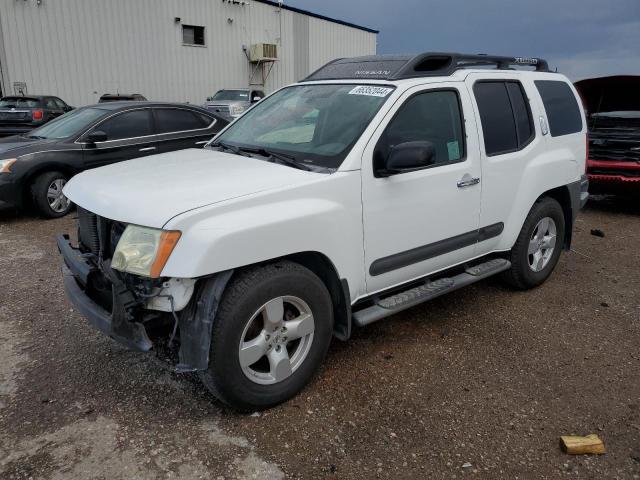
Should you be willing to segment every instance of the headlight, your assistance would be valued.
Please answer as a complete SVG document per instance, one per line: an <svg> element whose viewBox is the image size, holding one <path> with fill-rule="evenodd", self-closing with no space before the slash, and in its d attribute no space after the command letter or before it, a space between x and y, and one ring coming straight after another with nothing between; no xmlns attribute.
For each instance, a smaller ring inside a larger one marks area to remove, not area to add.
<svg viewBox="0 0 640 480"><path fill-rule="evenodd" d="M11 172L10 167L18 160L15 158L11 158L13 159L8 159L0 160L0 173L9 173Z"/></svg>
<svg viewBox="0 0 640 480"><path fill-rule="evenodd" d="M133 225L128 225L120 238L113 256L111 267L116 270L153 278L158 278L181 235L180 231L169 231Z"/></svg>
<svg viewBox="0 0 640 480"><path fill-rule="evenodd" d="M231 105L230 108L230 112L231 116L240 116L246 109L246 107L241 105Z"/></svg>

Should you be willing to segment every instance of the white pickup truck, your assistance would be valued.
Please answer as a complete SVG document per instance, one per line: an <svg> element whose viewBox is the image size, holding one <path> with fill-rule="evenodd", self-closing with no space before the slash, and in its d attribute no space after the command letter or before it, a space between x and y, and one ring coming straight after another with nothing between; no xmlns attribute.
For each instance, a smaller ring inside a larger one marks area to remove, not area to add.
<svg viewBox="0 0 640 480"><path fill-rule="evenodd" d="M372 56L332 61L299 83L275 91L216 136L204 150L193 149L141 158L85 172L71 179L63 191L78 207L78 239L58 235L66 294L91 324L130 348L146 351L170 336L179 342L178 371L197 371L213 394L238 410L264 409L289 399L305 386L322 363L332 337L347 341L354 325L360 327L500 272L513 287L525 289L539 285L551 275L563 248L569 248L574 217L587 200L586 127L582 105L571 83L562 75L550 72L544 59L427 52L416 56Z"/></svg>

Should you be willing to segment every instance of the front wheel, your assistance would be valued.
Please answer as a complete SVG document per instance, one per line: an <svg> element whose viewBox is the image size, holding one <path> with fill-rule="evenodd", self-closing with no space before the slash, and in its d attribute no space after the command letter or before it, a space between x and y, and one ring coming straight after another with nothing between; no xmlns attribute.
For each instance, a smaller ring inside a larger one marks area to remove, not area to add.
<svg viewBox="0 0 640 480"><path fill-rule="evenodd" d="M71 201L64 195L62 191L67 182L67 178L62 172L46 172L37 177L33 184L31 189L35 206L42 217L47 218L58 218L66 215L71 210L73 205Z"/></svg>
<svg viewBox="0 0 640 480"><path fill-rule="evenodd" d="M209 369L200 374L204 385L218 398L235 409L246 411L268 408L291 398L305 386L320 367L330 343L333 327L332 305L329 293L323 282L307 268L292 262L279 262L238 273L227 286L214 321L212 332Z"/></svg>
<svg viewBox="0 0 640 480"><path fill-rule="evenodd" d="M565 223L564 214L561 206L554 198L544 197L535 203L526 219L516 242L510 253L511 268L505 272L503 278L511 285L519 289L528 289L542 284L550 275L558 262L561 252L565 235Z"/></svg>

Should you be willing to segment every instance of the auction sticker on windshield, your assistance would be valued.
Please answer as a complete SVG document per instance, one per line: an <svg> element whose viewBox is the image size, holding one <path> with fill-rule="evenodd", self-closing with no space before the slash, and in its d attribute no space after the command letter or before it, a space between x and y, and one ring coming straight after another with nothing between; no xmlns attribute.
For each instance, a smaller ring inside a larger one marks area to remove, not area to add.
<svg viewBox="0 0 640 480"><path fill-rule="evenodd" d="M380 97L386 97L394 88L371 86L358 86L354 88L348 93L351 95L362 95Z"/></svg>

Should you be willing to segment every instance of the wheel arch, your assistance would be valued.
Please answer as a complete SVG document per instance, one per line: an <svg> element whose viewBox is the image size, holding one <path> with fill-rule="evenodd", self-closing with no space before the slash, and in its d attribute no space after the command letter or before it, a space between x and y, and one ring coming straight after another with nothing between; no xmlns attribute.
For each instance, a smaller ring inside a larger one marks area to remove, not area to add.
<svg viewBox="0 0 640 480"><path fill-rule="evenodd" d="M351 313L350 293L349 286L347 279L340 277L336 268L331 260L325 255L316 251L304 251L275 258L242 267L242 269L251 268L261 265L269 264L284 260L288 260L294 262L307 268L320 278L327 288L331 297L333 307L334 319L334 336L340 340L346 341L350 337L352 324Z"/></svg>
<svg viewBox="0 0 640 480"><path fill-rule="evenodd" d="M31 202L32 198L31 188L37 178L44 173L53 172L60 172L66 175L68 179L76 173L73 168L68 165L56 162L46 162L41 164L36 165L32 168L24 175L22 183L22 190L23 202Z"/></svg>
<svg viewBox="0 0 640 480"><path fill-rule="evenodd" d="M565 222L565 229L563 243L563 248L569 250L571 245L574 215L572 209L571 197L569 189L566 185L551 189L545 192L536 199L536 202L543 198L547 197L552 198L558 202L562 208Z"/></svg>

